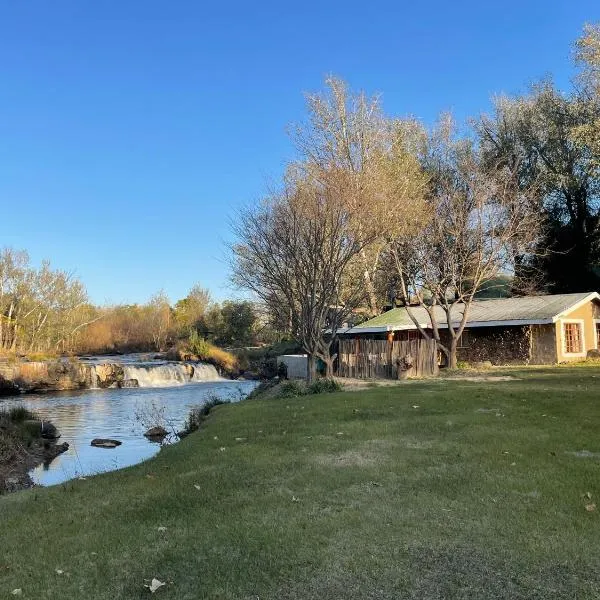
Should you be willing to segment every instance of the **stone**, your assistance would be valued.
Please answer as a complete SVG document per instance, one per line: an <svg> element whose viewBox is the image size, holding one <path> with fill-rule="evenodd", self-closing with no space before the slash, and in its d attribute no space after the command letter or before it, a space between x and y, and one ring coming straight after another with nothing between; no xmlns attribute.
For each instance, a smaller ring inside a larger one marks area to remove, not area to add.
<svg viewBox="0 0 600 600"><path fill-rule="evenodd" d="M156 426L147 430L144 434L145 437L152 438L163 438L169 433L166 429L160 426Z"/></svg>
<svg viewBox="0 0 600 600"><path fill-rule="evenodd" d="M98 386L102 388L110 388L119 387L119 384L124 381L124 370L122 365L114 363L103 363L105 364L95 365L95 370Z"/></svg>
<svg viewBox="0 0 600 600"><path fill-rule="evenodd" d="M51 423L47 421L41 421L41 436L42 438L51 440L58 439L60 435L56 427Z"/></svg>
<svg viewBox="0 0 600 600"><path fill-rule="evenodd" d="M103 448L111 449L120 446L122 442L112 439L96 438L91 441L91 445L96 447Z"/></svg>

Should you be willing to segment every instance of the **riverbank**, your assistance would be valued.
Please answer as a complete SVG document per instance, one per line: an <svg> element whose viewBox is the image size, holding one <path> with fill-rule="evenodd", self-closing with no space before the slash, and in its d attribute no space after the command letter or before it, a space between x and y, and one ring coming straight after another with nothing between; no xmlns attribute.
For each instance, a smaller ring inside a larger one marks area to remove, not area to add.
<svg viewBox="0 0 600 600"><path fill-rule="evenodd" d="M7 595L20 588L22 598L139 598L151 595L146 587L154 577L165 584L155 594L163 598L279 599L396 598L594 598L600 586L598 529L600 488L597 476L600 452L596 425L600 417L597 395L600 368L584 368L523 370L518 379L506 381L421 381L407 385L284 399L256 400L216 407L201 429L147 462L128 469L44 489L32 490L1 497L2 541L0 548L0 593Z"/></svg>
<svg viewBox="0 0 600 600"><path fill-rule="evenodd" d="M0 410L0 495L33 487L34 483L29 474L30 470L43 463L49 463L60 454L67 451L69 447L67 443L58 443L59 434L54 426L49 422L43 422L38 416L24 408L20 407L7 410Z"/></svg>

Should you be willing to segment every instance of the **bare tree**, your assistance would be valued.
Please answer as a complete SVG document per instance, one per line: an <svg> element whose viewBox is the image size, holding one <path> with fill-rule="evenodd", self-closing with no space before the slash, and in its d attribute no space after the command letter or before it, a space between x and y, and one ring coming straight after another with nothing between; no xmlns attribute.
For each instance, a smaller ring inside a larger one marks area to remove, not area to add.
<svg viewBox="0 0 600 600"><path fill-rule="evenodd" d="M327 366L327 374L332 376L333 364L331 349L339 329L351 311L364 301L364 285L362 281L346 277L348 265L364 249L365 241L355 236L351 218L344 202L340 202L341 185L331 176L326 184L294 178L288 179L283 192L268 199L258 207L243 211L233 228L239 242L232 247L233 255L232 265L233 279L237 285L254 293L262 302L271 307L278 319L284 322L289 321L291 330L308 355L308 380L313 381L316 375L316 359L321 358Z"/></svg>
<svg viewBox="0 0 600 600"><path fill-rule="evenodd" d="M399 284L399 292L415 325L426 339L434 339L447 358L449 367L456 367L458 342L468 320L471 306L476 293L489 281L514 269L515 256L525 256L535 251L540 231L540 214L532 209L530 195L536 193L533 185L524 190L520 184L518 167L487 168L471 143L466 140L453 141L451 127L447 125L439 130L437 139L433 138L424 162L430 177L429 191L427 196L430 218L418 233L393 240L390 246ZM429 317L429 327L424 328L411 308L415 303L425 309ZM441 329L448 333L442 336Z"/></svg>
<svg viewBox="0 0 600 600"><path fill-rule="evenodd" d="M333 171L337 178L344 177L344 197L345 209L353 218L355 238L364 240L357 259L364 282L369 310L376 315L381 307L376 293L375 278L386 239L403 231L407 224L418 220L425 181L422 170L414 154L409 151L407 138L414 132L414 122L389 119L384 115L379 96L369 97L363 92L352 93L345 82L330 76L326 81L326 93L307 95L308 123L294 128L293 137L303 161L295 166L310 178L322 182L330 179Z"/></svg>

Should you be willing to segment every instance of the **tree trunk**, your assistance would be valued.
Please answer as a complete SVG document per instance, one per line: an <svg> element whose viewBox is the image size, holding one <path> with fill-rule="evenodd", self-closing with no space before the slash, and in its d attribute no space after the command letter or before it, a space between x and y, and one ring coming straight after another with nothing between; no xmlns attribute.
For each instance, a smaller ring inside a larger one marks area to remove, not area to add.
<svg viewBox="0 0 600 600"><path fill-rule="evenodd" d="M324 360L326 367L326 377L329 378L333 378L334 374L334 362L337 355L333 355L335 356L329 356L322 359Z"/></svg>
<svg viewBox="0 0 600 600"><path fill-rule="evenodd" d="M457 369L457 354L458 336L454 337L450 340L448 356L448 367L452 369Z"/></svg>
<svg viewBox="0 0 600 600"><path fill-rule="evenodd" d="M317 359L315 353L309 353L307 360L307 381L309 384L315 381L317 376Z"/></svg>

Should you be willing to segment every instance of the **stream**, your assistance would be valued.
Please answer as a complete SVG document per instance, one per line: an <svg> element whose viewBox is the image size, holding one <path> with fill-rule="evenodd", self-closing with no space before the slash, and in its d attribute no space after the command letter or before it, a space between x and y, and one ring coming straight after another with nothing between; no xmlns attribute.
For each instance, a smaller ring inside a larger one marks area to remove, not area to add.
<svg viewBox="0 0 600 600"><path fill-rule="evenodd" d="M107 389L90 389L78 391L35 394L0 399L0 409L15 406L24 406L55 425L61 434L60 442L68 442L69 450L55 458L50 464L37 466L30 474L35 483L44 486L58 484L68 480L123 468L149 459L160 450L160 444L146 439L143 434L149 427L161 422L170 431L178 431L182 429L191 408L199 406L214 396L235 402L244 398L257 384L253 381L232 381L219 378L211 365L200 365L196 370L204 379L197 375L194 379L186 380L180 376L181 367L175 363L158 362L154 364L147 362L135 364L135 360L129 357L123 361L139 381L139 388ZM111 438L121 441L122 445L113 449L92 447L90 443L93 438ZM170 441L177 441L177 436L171 436Z"/></svg>

